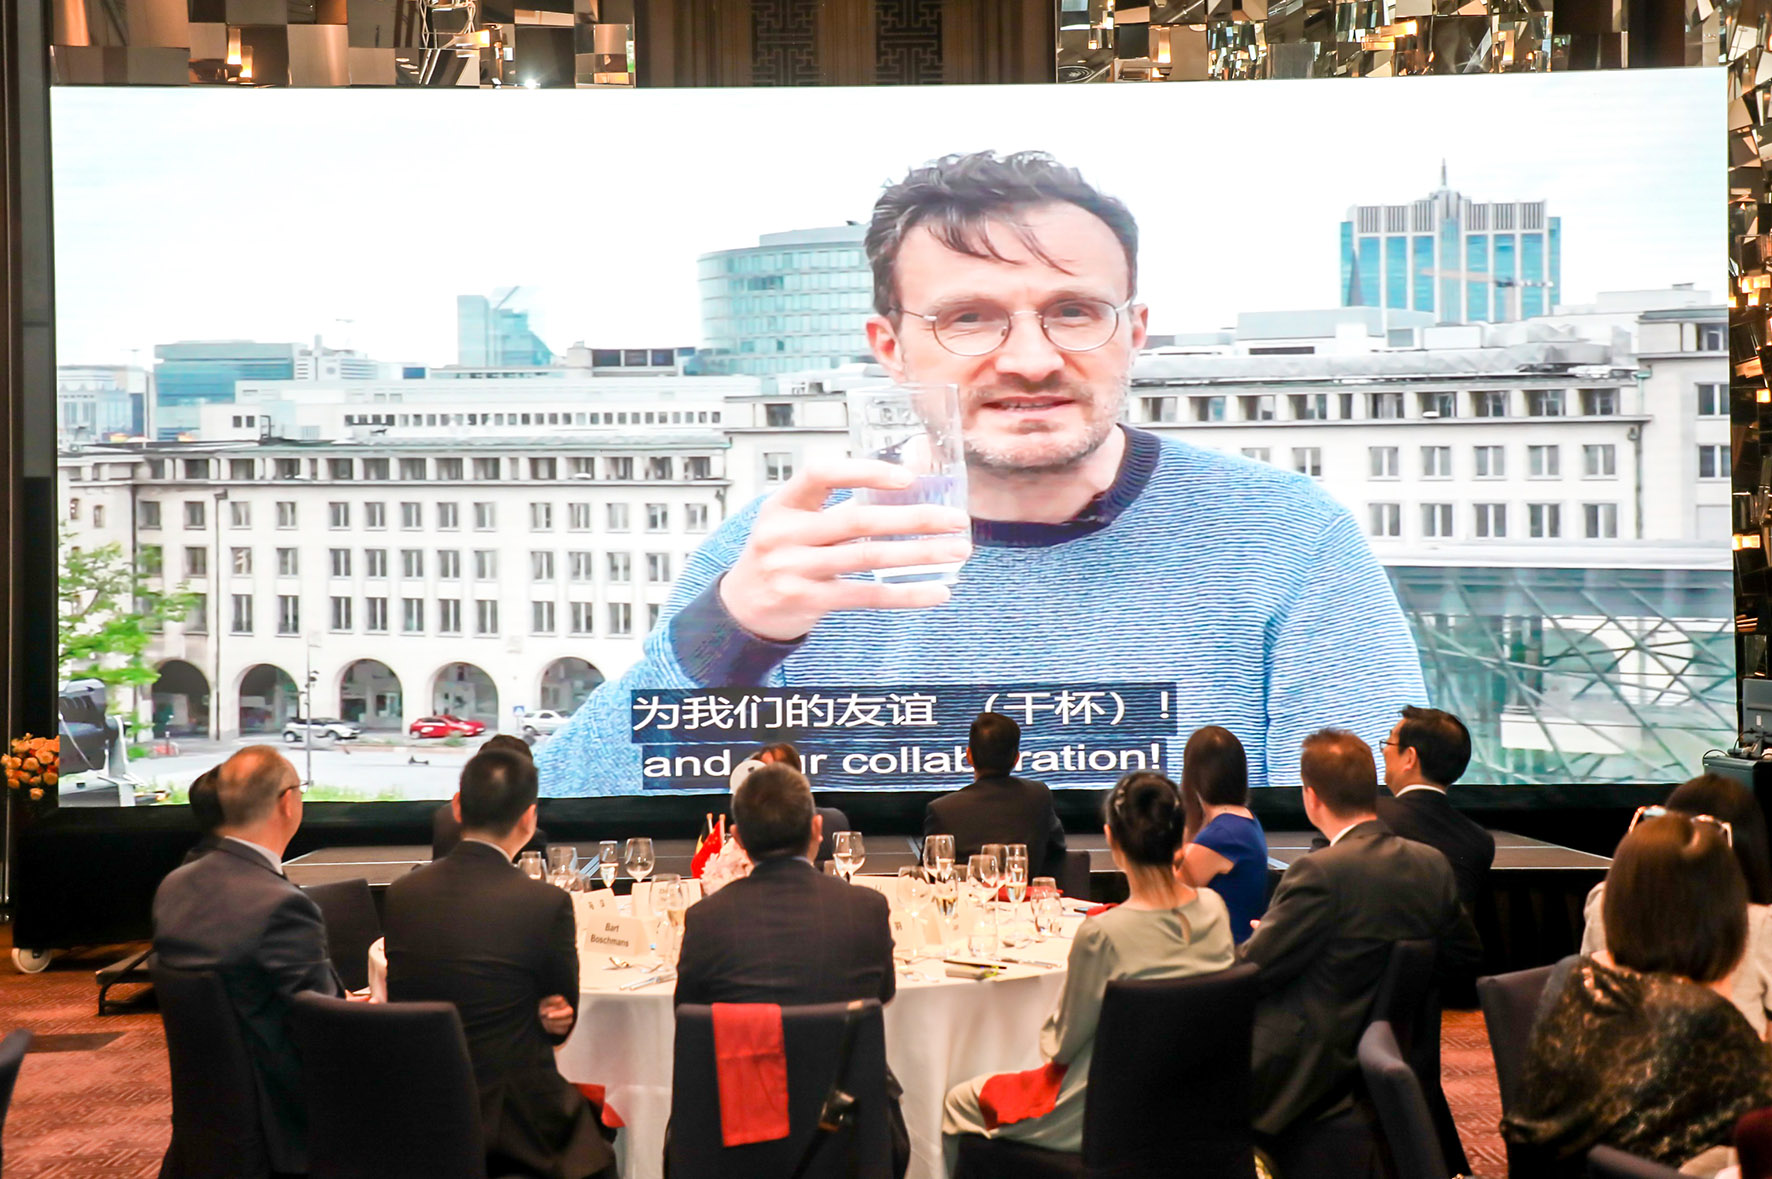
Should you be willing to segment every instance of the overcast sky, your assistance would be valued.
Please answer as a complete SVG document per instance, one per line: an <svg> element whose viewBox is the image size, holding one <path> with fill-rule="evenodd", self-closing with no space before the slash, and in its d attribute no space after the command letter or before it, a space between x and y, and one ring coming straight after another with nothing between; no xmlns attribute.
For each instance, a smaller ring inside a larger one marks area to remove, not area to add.
<svg viewBox="0 0 1772 1179"><path fill-rule="evenodd" d="M914 165L955 150L1044 148L1128 203L1142 225L1141 286L1156 333L1228 327L1238 311L1335 306L1339 223L1352 203L1400 203L1430 194L1446 159L1451 186L1475 201L1545 199L1562 222L1564 302L1588 302L1597 291L1693 283L1720 296L1725 284L1723 71L1674 69L1533 75L1141 85L514 92L61 87L52 91L59 362L151 362L153 344L191 338L312 339L362 348L379 359L454 362L456 295L512 286L548 345L655 346L699 343L696 255L754 243L760 233L865 220L881 187Z"/></svg>

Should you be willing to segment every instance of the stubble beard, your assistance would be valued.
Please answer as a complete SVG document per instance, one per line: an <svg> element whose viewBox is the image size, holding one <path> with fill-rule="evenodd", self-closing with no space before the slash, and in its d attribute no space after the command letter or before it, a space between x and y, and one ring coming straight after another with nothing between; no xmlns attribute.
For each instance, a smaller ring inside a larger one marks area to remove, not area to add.
<svg viewBox="0 0 1772 1179"><path fill-rule="evenodd" d="M1085 412L1085 429L1072 440L1055 442L1047 447L1010 444L994 446L980 445L980 440L969 433L965 439L965 456L969 469L1004 477L1036 477L1067 473L1079 467L1105 444L1116 428L1127 399L1127 384L1123 382L1111 389L1065 390ZM1026 429L1013 435L1018 440L1035 440L1055 433L1046 422L1028 421Z"/></svg>

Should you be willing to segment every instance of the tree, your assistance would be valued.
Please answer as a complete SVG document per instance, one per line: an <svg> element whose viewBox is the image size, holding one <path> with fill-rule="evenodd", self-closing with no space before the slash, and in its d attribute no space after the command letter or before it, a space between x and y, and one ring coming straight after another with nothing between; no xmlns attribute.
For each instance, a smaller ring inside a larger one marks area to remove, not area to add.
<svg viewBox="0 0 1772 1179"><path fill-rule="evenodd" d="M158 548L144 550L133 562L118 542L91 549L62 545L59 572L59 678L63 682L75 677L95 678L110 686L127 686L135 692L154 683L160 674L145 661L146 651L167 622L182 621L198 603L199 596L180 587L169 592L151 588L148 578L159 573Z"/></svg>

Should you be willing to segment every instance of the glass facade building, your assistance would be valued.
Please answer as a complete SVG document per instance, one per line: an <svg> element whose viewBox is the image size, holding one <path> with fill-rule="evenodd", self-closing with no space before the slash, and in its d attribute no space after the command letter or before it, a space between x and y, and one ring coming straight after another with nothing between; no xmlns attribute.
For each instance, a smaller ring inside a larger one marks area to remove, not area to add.
<svg viewBox="0 0 1772 1179"><path fill-rule="evenodd" d="M153 427L157 440L173 440L200 427L201 405L235 402L237 381L292 380L295 374L298 345L291 343L263 343L251 341L195 341L155 346Z"/></svg>
<svg viewBox="0 0 1772 1179"><path fill-rule="evenodd" d="M706 373L769 375L832 367L871 359L863 329L872 309L872 278L863 247L864 225L848 225L762 235L757 246L709 253L698 259L698 279L703 343L696 359Z"/></svg>
<svg viewBox="0 0 1772 1179"><path fill-rule="evenodd" d="M501 291L497 304L483 295L462 295L457 297L458 319L458 364L465 367L546 367L554 361L553 353L530 327L528 312L504 305L514 293L514 289Z"/></svg>
<svg viewBox="0 0 1772 1179"><path fill-rule="evenodd" d="M1547 216L1544 201L1476 203L1444 185L1426 198L1399 205L1351 206L1340 226L1340 304L1431 312L1440 323L1506 322L1550 313L1560 300L1560 218Z"/></svg>

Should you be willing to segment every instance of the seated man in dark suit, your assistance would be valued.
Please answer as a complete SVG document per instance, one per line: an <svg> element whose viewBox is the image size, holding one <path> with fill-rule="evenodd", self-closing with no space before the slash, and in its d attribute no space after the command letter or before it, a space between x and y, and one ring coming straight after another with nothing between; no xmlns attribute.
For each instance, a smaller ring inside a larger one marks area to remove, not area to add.
<svg viewBox="0 0 1772 1179"><path fill-rule="evenodd" d="M343 992L328 957L326 932L318 905L283 876L281 856L302 821L301 781L293 766L273 747L260 745L239 750L215 771L215 797L222 817L215 848L177 868L160 883L153 903L154 951L162 964L184 970L212 970L219 975L237 1015L258 1084L258 1106L271 1168L281 1175L307 1172L305 1102L297 1058L288 1030L290 1000L304 990L337 997Z"/></svg>
<svg viewBox="0 0 1772 1179"><path fill-rule="evenodd" d="M458 814L459 792L452 801L442 804L433 813L433 837L432 844L433 860L440 860L449 854L462 839L462 825ZM493 750L505 750L533 760L532 749L523 739L505 734L498 734L484 742L477 753ZM538 827L532 838L520 851L536 851L546 856L547 834Z"/></svg>
<svg viewBox="0 0 1772 1179"><path fill-rule="evenodd" d="M802 1005L875 998L888 1002L896 991L887 901L882 894L815 871L810 860L823 834L806 778L785 764L770 764L748 775L732 798L737 839L753 863L753 870L687 910L675 997L676 1003L764 1003Z"/></svg>
<svg viewBox="0 0 1772 1179"><path fill-rule="evenodd" d="M1448 859L1454 873L1461 902L1474 914L1478 897L1494 861L1495 839L1486 829L1455 809L1446 789L1460 778L1471 759L1471 742L1467 727L1455 716L1442 710L1407 706L1383 747L1387 793L1378 797L1377 816L1398 836L1434 847Z"/></svg>
<svg viewBox="0 0 1772 1179"><path fill-rule="evenodd" d="M1377 779L1371 748L1353 733L1326 729L1305 739L1301 764L1303 802L1308 819L1329 839L1329 846L1300 857L1285 874L1261 923L1240 949L1240 956L1261 967L1253 1046L1254 1129L1275 1136L1299 1122L1335 1113L1347 1105L1358 1075L1356 1049L1395 941L1432 938L1438 942L1438 968L1442 974L1461 974L1475 967L1481 948L1445 858L1434 849L1396 837L1376 817Z"/></svg>
<svg viewBox="0 0 1772 1179"><path fill-rule="evenodd" d="M477 753L464 767L454 805L463 830L461 840L447 856L397 879L388 890L383 921L391 1001L448 1001L460 1012L480 1094L489 1174L571 1179L614 1174L612 1151L586 1098L558 1072L551 1047L565 1039L574 1023L579 987L575 921L570 896L554 886L527 878L511 861L535 833L537 780L534 762L519 754L496 749Z"/></svg>
<svg viewBox="0 0 1772 1179"><path fill-rule="evenodd" d="M971 724L967 757L975 773L974 783L931 802L925 812L924 835L943 834L954 836L956 864L963 864L987 843L1024 844L1028 848L1030 877L1060 876L1066 850L1064 829L1056 814L1050 789L1043 783L1011 776L1020 752L1020 728L1011 717L989 712L980 714Z"/></svg>

